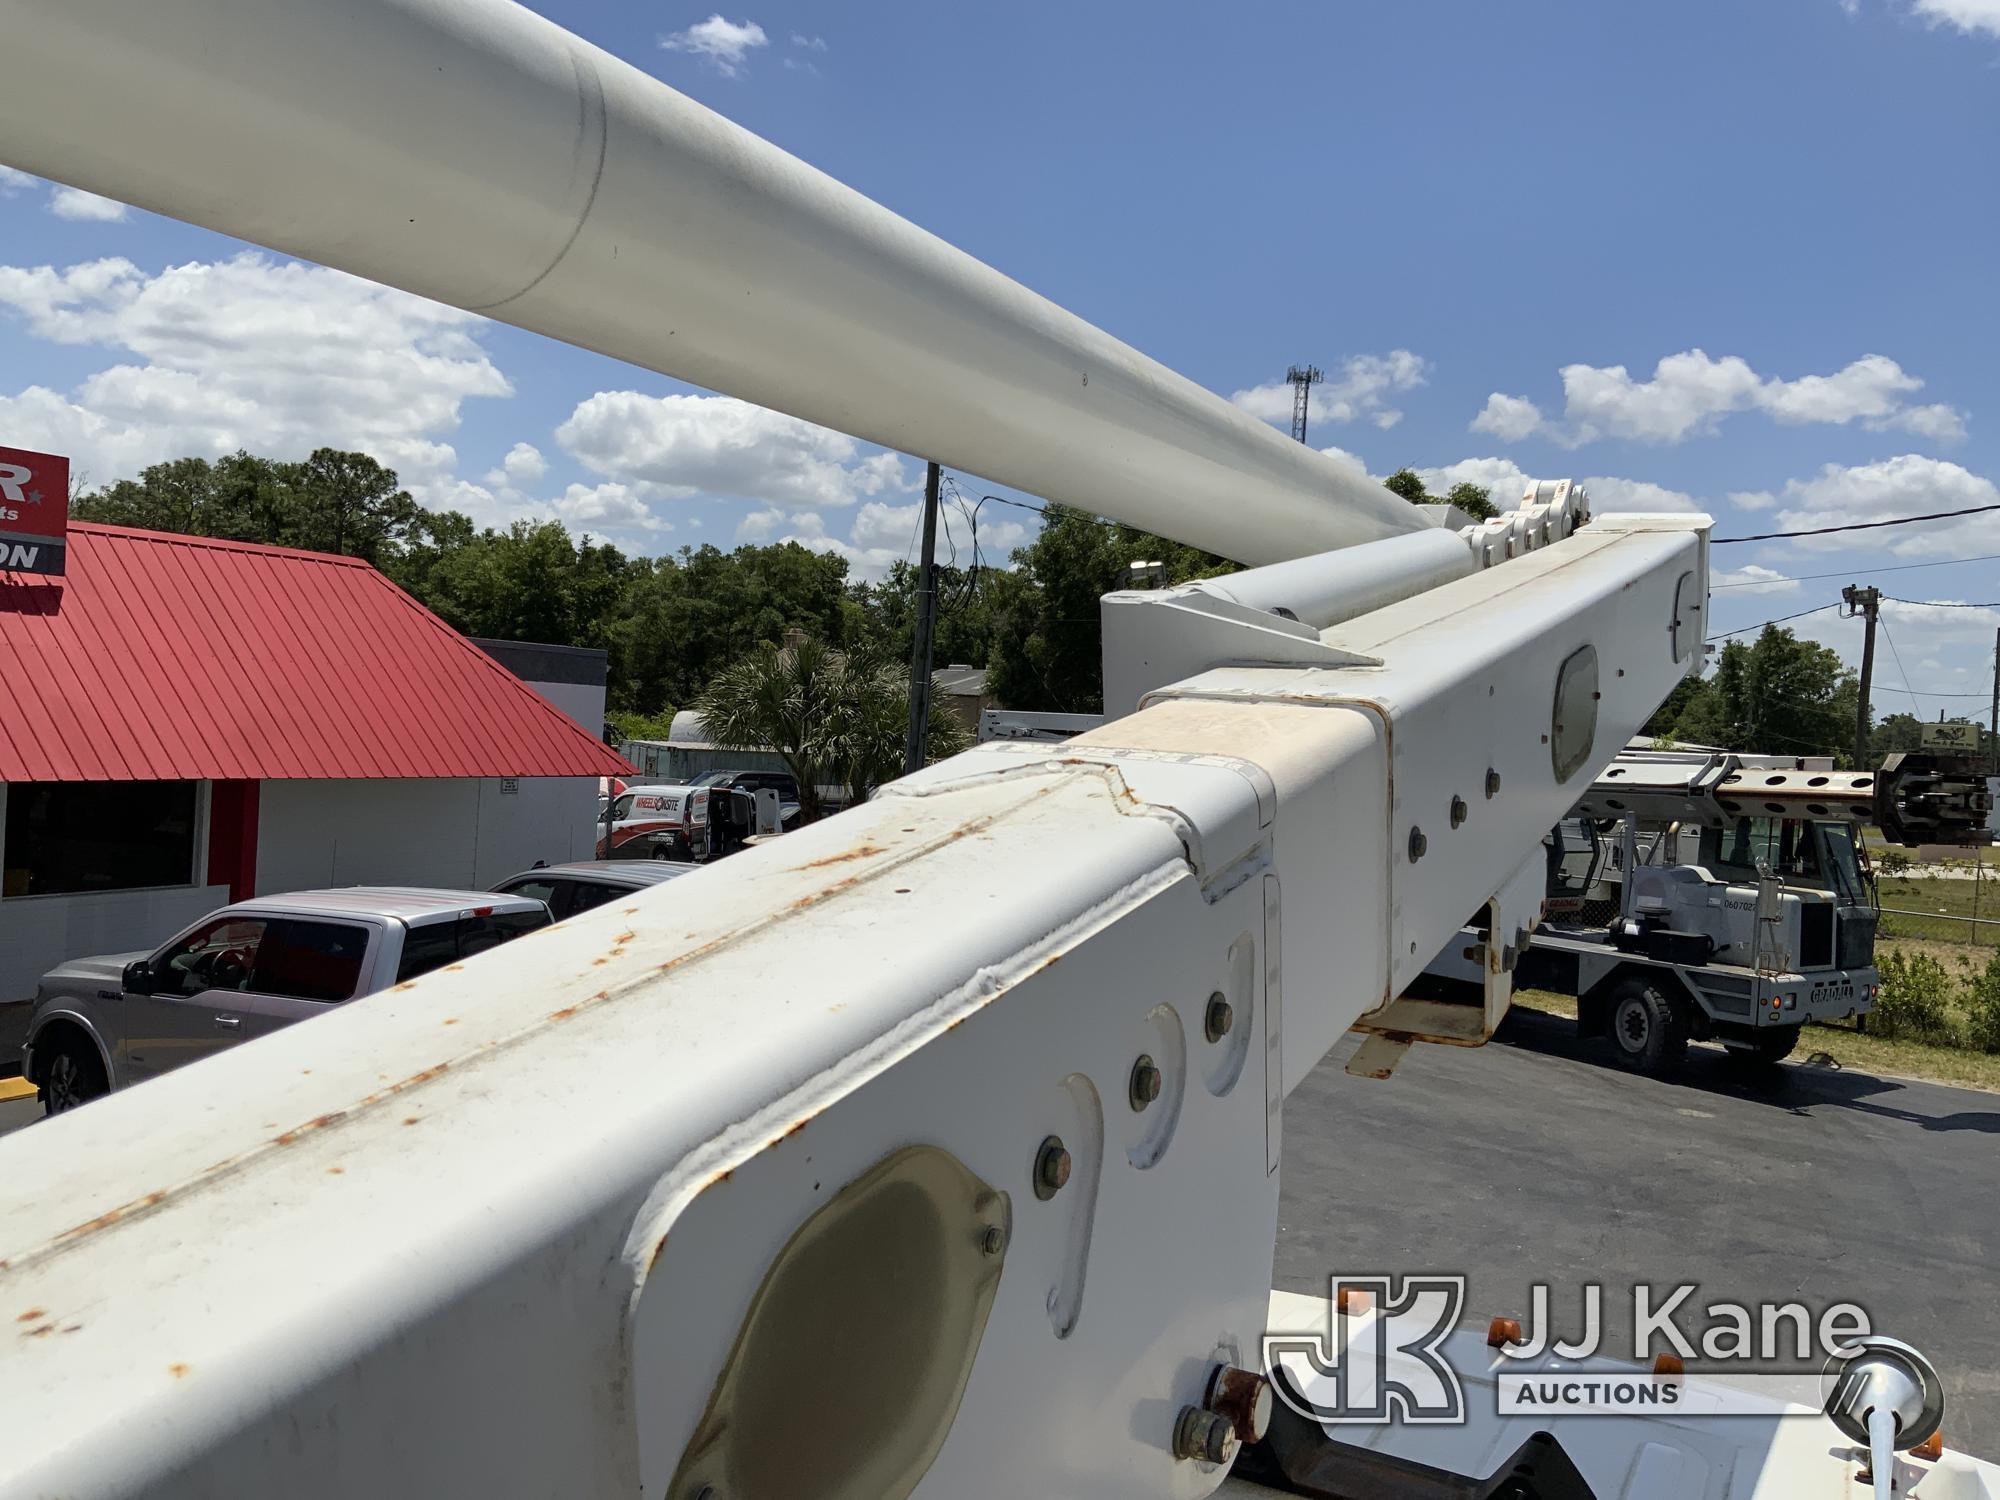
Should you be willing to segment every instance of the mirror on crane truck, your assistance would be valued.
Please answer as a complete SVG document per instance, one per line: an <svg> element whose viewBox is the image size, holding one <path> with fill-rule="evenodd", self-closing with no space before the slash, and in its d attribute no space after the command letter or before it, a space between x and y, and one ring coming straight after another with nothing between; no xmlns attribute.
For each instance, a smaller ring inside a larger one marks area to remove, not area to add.
<svg viewBox="0 0 2000 1500"><path fill-rule="evenodd" d="M1746 1062L1773 1063L1791 1054L1806 1022L1853 1019L1868 1015L1880 990L1874 955L1878 900L1860 827L1874 822L1892 842L1965 844L1982 838L1992 803L1984 782L1959 756L1924 753L1893 755L1877 772L1839 772L1794 758L1696 750L1629 751L1600 775L1577 806L1544 840L1548 881L1542 921L1516 962L1512 985L1573 997L1581 1035L1608 1039L1619 1062L1641 1072L1664 1073L1679 1064L1690 1040L1715 1041ZM1463 942L1454 942L1425 971L1433 978L1471 982L1480 978Z"/></svg>

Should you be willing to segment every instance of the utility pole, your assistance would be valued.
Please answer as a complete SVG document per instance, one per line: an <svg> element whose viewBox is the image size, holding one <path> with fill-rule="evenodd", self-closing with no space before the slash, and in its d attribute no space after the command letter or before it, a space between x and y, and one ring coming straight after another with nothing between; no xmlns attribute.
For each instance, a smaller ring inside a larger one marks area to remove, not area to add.
<svg viewBox="0 0 2000 1500"><path fill-rule="evenodd" d="M1324 374L1318 367L1294 365L1287 370L1286 380L1295 390L1292 435L1295 440L1301 443L1306 442L1310 388L1322 380Z"/></svg>
<svg viewBox="0 0 2000 1500"><path fill-rule="evenodd" d="M1865 770L1868 765L1868 734L1875 639L1880 600L1879 588L1850 585L1842 590L1843 615L1850 618L1859 615L1864 619L1864 648L1860 671L1855 738L1854 769Z"/></svg>
<svg viewBox="0 0 2000 1500"><path fill-rule="evenodd" d="M936 601L935 551L941 474L939 464L930 462L926 474L920 572L915 602L916 614L912 651L910 713L904 775L913 774L925 765L929 716Z"/></svg>
<svg viewBox="0 0 2000 1500"><path fill-rule="evenodd" d="M2000 777L2000 629L1996 629L1993 683L1989 730L1989 775Z"/></svg>

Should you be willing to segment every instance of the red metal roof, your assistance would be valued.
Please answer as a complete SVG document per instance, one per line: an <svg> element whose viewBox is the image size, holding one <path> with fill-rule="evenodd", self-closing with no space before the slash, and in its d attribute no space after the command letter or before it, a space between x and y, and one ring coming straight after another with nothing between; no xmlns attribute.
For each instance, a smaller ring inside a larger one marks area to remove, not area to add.
<svg viewBox="0 0 2000 1500"><path fill-rule="evenodd" d="M296 550L75 522L63 580L0 572L0 781L598 776L630 773L625 761L362 560Z"/></svg>

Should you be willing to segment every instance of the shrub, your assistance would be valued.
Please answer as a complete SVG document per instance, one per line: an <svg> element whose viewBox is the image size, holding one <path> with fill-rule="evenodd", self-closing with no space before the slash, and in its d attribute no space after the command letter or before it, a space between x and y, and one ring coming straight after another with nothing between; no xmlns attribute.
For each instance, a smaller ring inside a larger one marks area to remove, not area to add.
<svg viewBox="0 0 2000 1500"><path fill-rule="evenodd" d="M1967 1027L1971 1044L1983 1052L1992 1053L2000 1052L2000 953L1996 953L1977 976L1970 981L1964 994L1969 1013Z"/></svg>
<svg viewBox="0 0 2000 1500"><path fill-rule="evenodd" d="M1946 971L1936 960L1922 954L1906 954L1900 951L1891 953L1879 962L1880 992L1868 1025L1871 1032L1887 1037L1902 1037L1949 1044L1954 1038L1950 1008L1954 987Z"/></svg>
<svg viewBox="0 0 2000 1500"><path fill-rule="evenodd" d="M1877 862L1882 873L1893 879L1898 879L1907 874L1912 866L1911 857L1899 849L1891 849L1883 852Z"/></svg>

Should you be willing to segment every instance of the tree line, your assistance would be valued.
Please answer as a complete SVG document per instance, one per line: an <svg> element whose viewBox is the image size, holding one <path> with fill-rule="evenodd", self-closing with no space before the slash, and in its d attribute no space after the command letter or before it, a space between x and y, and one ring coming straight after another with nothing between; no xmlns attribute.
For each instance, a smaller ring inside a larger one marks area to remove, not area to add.
<svg viewBox="0 0 2000 1500"><path fill-rule="evenodd" d="M800 631L819 645L874 665L909 661L916 611L917 567L899 560L879 583L851 578L846 559L797 545L686 546L663 557L636 556L552 520L480 528L463 512L426 510L400 484L396 473L365 453L320 449L300 463L239 452L214 461L192 456L165 462L75 499L78 519L351 555L364 559L453 626L468 635L600 648L609 654L608 705L622 734L663 737L668 720L728 668ZM1036 541L1012 554L1012 566L941 566L935 662L988 667L990 695L1003 706L1089 712L1101 708L1097 599L1127 582L1132 560L1165 561L1170 583L1230 570L1234 563L1056 504Z"/></svg>
<svg viewBox="0 0 2000 1500"><path fill-rule="evenodd" d="M1644 727L1647 735L1689 743L1778 754L1834 756L1839 767L1852 769L1859 690L1857 677L1831 648L1798 637L1786 627L1768 625L1750 642L1734 638L1724 644L1706 675L1684 679ZM1876 719L1871 711L1865 769L1877 768L1888 755L1922 748L1923 720L1902 711ZM1982 729L1980 755L1990 757L1994 749L1991 735Z"/></svg>
<svg viewBox="0 0 2000 1500"><path fill-rule="evenodd" d="M77 498L72 513L83 519L338 553L365 559L450 624L469 635L601 648L610 654L608 702L622 734L663 738L668 720L734 665L778 649L791 631L880 672L910 658L918 569L899 560L878 583L853 579L844 558L797 545L685 546L669 556L639 557L552 520L481 528L459 511L428 511L400 486L397 474L366 454L322 449L297 463L238 453L216 460L179 458ZM1236 565L1219 556L1060 504L1050 504L1037 537L1011 554L1011 566L941 565L934 660L985 667L989 696L1001 707L1087 713L1103 709L1098 600L1130 583L1133 562L1163 563L1167 585L1232 572ZM1857 684L1832 650L1770 626L1752 641L1730 640L1704 676L1685 680L1647 724L1648 734L1729 748L1851 757ZM1431 496L1416 472L1404 468L1385 483L1414 504L1452 504L1477 517L1495 514L1488 491L1468 484ZM1908 714L1891 714L1873 726L1869 758L1916 747L1921 726Z"/></svg>

